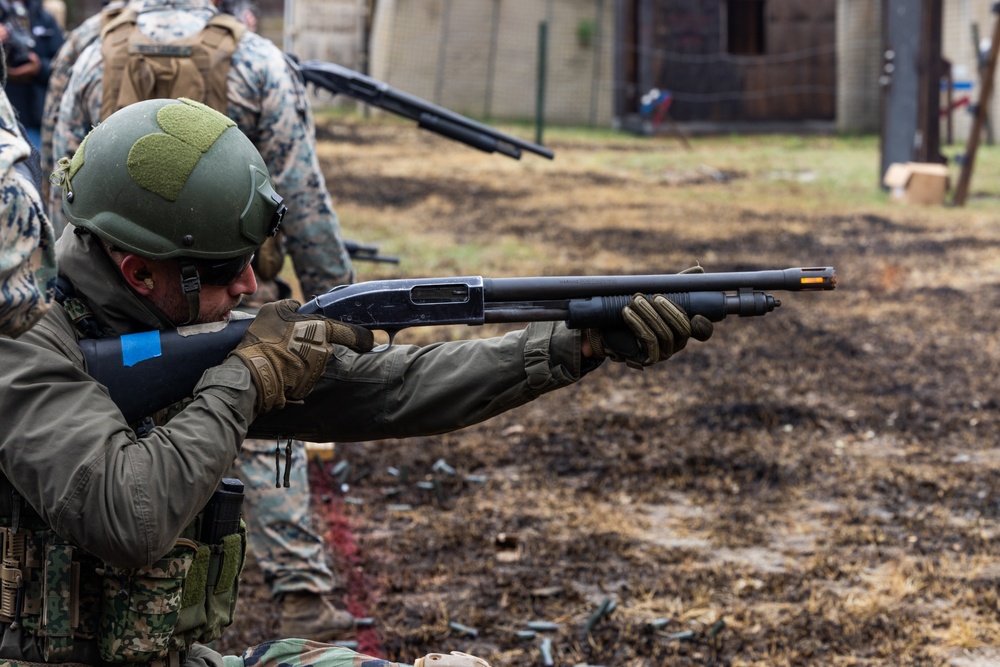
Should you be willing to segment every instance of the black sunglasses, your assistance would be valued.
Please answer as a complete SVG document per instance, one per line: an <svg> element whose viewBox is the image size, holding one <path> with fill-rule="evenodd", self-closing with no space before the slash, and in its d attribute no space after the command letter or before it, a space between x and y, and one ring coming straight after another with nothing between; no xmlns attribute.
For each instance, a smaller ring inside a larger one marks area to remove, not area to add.
<svg viewBox="0 0 1000 667"><path fill-rule="evenodd" d="M195 266L202 285L225 286L231 284L242 275L253 260L255 253L217 262L196 261Z"/></svg>

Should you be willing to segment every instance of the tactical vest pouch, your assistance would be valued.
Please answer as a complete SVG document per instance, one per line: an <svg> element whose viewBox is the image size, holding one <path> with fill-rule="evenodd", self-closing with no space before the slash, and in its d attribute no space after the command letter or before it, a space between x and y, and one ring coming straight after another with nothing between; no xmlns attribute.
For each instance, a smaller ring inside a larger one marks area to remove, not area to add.
<svg viewBox="0 0 1000 667"><path fill-rule="evenodd" d="M95 586L81 587L81 559L75 548L68 544L49 529L30 531L20 527L17 531L3 525L0 529L3 545L3 559L0 568L0 621L22 626L27 633L39 638L39 647L46 662L67 662L73 654L74 643L77 638L92 638L97 627L97 620L93 612L96 595ZM81 600L89 607L81 613Z"/></svg>
<svg viewBox="0 0 1000 667"><path fill-rule="evenodd" d="M2 533L2 550L3 556L0 562L0 620L9 623L18 617L22 609L24 595L25 579L19 554L23 554L25 536L20 533L16 535L9 529L5 527Z"/></svg>
<svg viewBox="0 0 1000 667"><path fill-rule="evenodd" d="M171 650L177 650L174 636L181 610L185 580L198 552L198 545L191 540L181 539L170 552L150 566L131 570L106 566L103 579L104 593L98 645L101 659L113 663L146 662L165 658Z"/></svg>
<svg viewBox="0 0 1000 667"><path fill-rule="evenodd" d="M222 544L213 547L213 557L209 570L209 581L206 590L206 613L207 619L205 632L200 639L202 643L218 639L226 627L232 623L238 595L238 585L244 562L246 550L246 524L241 522L240 532L223 537Z"/></svg>
<svg viewBox="0 0 1000 667"><path fill-rule="evenodd" d="M47 662L62 662L71 658L74 642L74 630L79 623L78 611L79 587L79 563L73 563L74 548L66 544L48 544L45 548L45 555L42 598L43 602L42 617L45 639L42 651Z"/></svg>
<svg viewBox="0 0 1000 667"><path fill-rule="evenodd" d="M148 667L180 667L187 650L196 642L207 643L219 638L232 621L247 544L246 525L241 518L242 484L236 479L224 479L208 505L186 529L171 551L150 566L134 569L109 566L67 543L25 508L10 511L11 517L0 506L0 623L19 624L28 635L38 638L45 663L71 664L75 639L96 640L101 661L108 664L146 663ZM0 497L5 478L0 474Z"/></svg>
<svg viewBox="0 0 1000 667"><path fill-rule="evenodd" d="M40 554L44 553L44 535L50 535L49 531L34 533L23 528L16 530L5 526L0 529L3 545L3 559L0 568L0 579L2 579L2 594L0 594L0 621L10 623L19 623L37 634L42 635L41 600L44 583L42 565Z"/></svg>
<svg viewBox="0 0 1000 667"><path fill-rule="evenodd" d="M232 623L238 595L238 582L245 561L246 545L246 524L240 520L238 532L221 537L220 543L211 545L182 540L174 550L152 567L136 571L130 586L123 585L117 577L105 578L105 595L114 590L114 620L104 615L109 622L101 627L101 657L110 662L133 662L165 657L168 652L184 652L195 642L208 643L221 637L225 628ZM128 604L118 601L118 596L131 600ZM137 633L136 628L145 628L145 632ZM133 594L122 594L129 589ZM142 606L146 611L136 610Z"/></svg>
<svg viewBox="0 0 1000 667"><path fill-rule="evenodd" d="M246 545L246 523L240 520L237 532L222 537L219 544L201 544L185 584L179 619L175 633L178 645L189 645L194 642L206 643L219 638L226 627L232 623L237 599L239 578L245 561Z"/></svg>
<svg viewBox="0 0 1000 667"><path fill-rule="evenodd" d="M197 553L185 583L178 622L174 633L178 642L188 642L192 643L199 640L202 630L207 625L207 615L205 607L207 575L212 554L209 545L199 544Z"/></svg>

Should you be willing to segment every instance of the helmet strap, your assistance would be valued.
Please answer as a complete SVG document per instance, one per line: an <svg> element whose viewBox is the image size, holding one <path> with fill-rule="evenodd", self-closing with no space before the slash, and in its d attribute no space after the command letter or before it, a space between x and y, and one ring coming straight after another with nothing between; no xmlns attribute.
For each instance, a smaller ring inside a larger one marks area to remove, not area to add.
<svg viewBox="0 0 1000 667"><path fill-rule="evenodd" d="M201 285L195 264L191 261L180 261L181 287L187 299L189 310L189 319L180 326L182 326L194 323L198 316L200 308L200 304L199 293L201 289Z"/></svg>

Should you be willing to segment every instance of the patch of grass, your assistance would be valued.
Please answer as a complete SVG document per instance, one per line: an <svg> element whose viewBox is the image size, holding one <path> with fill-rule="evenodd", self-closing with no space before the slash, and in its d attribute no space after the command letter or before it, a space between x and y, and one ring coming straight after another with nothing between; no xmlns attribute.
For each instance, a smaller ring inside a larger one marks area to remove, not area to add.
<svg viewBox="0 0 1000 667"><path fill-rule="evenodd" d="M602 170L620 171L655 178L665 170L692 170L709 167L726 172L735 172L755 181L755 187L739 192L740 196L763 200L779 195L790 200L784 203L806 205L815 200L864 205L887 202L887 193L879 186L880 147L878 135L859 135L731 134L688 137L688 148L678 137L667 134L645 137L606 128L546 126L542 143L556 152L554 166L563 161L563 156L585 145L587 156L584 163ZM996 204L989 200L1000 197L1000 146L981 143L978 147L967 208ZM349 106L322 107L316 110L317 123L386 123L392 125L411 122L388 113ZM498 130L531 142L536 139L536 126L530 121L485 121ZM958 180L965 143L942 146L942 152L949 161L952 189ZM522 161L540 159L526 153ZM797 183L802 187L788 188L790 183Z"/></svg>
<svg viewBox="0 0 1000 667"><path fill-rule="evenodd" d="M1000 457L993 447L1000 424L996 292L1000 276L996 206L1000 152L981 145L970 200L966 208L899 206L878 185L879 148L876 137L694 136L690 152L677 139L560 128L545 132L556 160L526 155L520 162L484 154L395 121L343 118L331 122L320 155L347 236L401 256L400 266L359 264L363 277L671 271L696 257L711 271L723 267L770 268L820 262L836 265L842 281L834 294L787 295L780 311L755 320L726 319L708 344L693 344L667 366L640 373L610 362L577 385L453 434L371 443L337 443L336 457L372 472L351 480L351 496L363 502L342 506L363 548L364 573L378 590L371 608L388 658L410 661L433 650L467 650L499 666L540 663L539 645L514 636L526 621L541 617L561 623L551 637L558 664L737 666L996 664ZM243 647L273 632L272 606L258 602L234 626ZM424 343L490 334L489 327L413 328L398 341ZM333 507L332 463L313 479L317 511ZM590 615L605 597L618 602L615 612L582 635ZM498 558L497 536L516 537L517 558ZM480 629L475 641L448 632L452 618ZM434 460L445 459L461 473L448 478L431 468ZM240 594L270 599L259 577ZM441 494L429 494L411 482L439 480ZM500 125L513 135L532 137L531 125ZM389 510L390 502L413 506L404 514ZM466 472L482 477L482 483L463 483ZM409 483L387 472L407 470Z"/></svg>

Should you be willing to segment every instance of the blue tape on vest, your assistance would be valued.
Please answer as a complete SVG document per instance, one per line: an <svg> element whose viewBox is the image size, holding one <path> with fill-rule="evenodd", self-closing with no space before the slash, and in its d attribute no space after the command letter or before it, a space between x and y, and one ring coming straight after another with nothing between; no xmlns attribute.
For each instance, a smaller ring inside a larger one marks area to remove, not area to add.
<svg viewBox="0 0 1000 667"><path fill-rule="evenodd" d="M122 352L122 362L124 366L129 367L147 359L162 356L159 331L150 331L141 333L124 335L120 337Z"/></svg>

